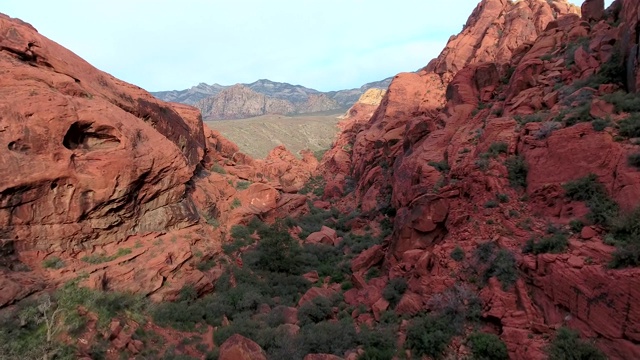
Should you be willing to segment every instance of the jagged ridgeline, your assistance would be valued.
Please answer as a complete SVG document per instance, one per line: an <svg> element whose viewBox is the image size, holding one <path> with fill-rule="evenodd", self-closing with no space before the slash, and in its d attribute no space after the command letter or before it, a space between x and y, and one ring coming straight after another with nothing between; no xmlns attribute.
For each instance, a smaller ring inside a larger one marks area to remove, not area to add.
<svg viewBox="0 0 640 360"><path fill-rule="evenodd" d="M516 1L484 0L477 5L460 34L451 38L442 53L418 72L398 74L387 91L363 96L346 113L332 147L320 157L305 151L300 159L279 146L260 161L242 153L237 146L203 125L199 110L184 104L168 103L96 69L17 19L0 16L1 98L0 137L6 145L1 155L0 358L305 359L548 359L640 359L639 313L636 301L640 275L640 166L640 111L638 55L638 0L617 0L606 10L602 1L586 1L580 9L565 1Z"/></svg>

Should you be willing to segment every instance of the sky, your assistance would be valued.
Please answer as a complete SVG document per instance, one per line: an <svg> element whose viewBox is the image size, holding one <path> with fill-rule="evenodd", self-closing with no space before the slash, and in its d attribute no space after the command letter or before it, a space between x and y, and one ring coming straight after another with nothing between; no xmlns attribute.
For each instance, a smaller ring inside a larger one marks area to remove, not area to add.
<svg viewBox="0 0 640 360"><path fill-rule="evenodd" d="M71 50L96 67L116 77L151 91L186 89L199 83L230 85L264 79L302 85L324 91L353 88L406 71L414 71L424 66L442 50L450 36L458 33L477 4L478 0L393 0L207 0L118 0L100 1L78 0L1 0L0 12L29 22L42 34Z"/></svg>

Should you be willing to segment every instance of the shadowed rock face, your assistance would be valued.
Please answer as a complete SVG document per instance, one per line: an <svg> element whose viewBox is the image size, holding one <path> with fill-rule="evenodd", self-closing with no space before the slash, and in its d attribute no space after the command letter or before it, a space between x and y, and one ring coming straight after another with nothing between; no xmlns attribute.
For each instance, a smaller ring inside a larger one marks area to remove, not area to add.
<svg viewBox="0 0 640 360"><path fill-rule="evenodd" d="M429 299L460 281L468 281L461 266L449 256L457 246L464 251L466 264L474 264L474 252L480 243L492 242L516 255L521 277L509 291L502 290L499 282L492 280L480 294L485 304L484 316L497 326L512 358L543 359L546 341L539 334L550 333L564 324L580 330L583 336L597 339L595 343L613 359L639 358L640 342L636 330L640 321L634 300L639 269L607 270L607 264L615 248L602 243L603 234L598 228L586 227L570 238L566 254L523 255L521 248L532 235L544 236L548 222L566 227L571 220L583 218L588 211L584 204L566 199L562 184L593 173L625 212L637 206L640 195L640 173L627 163L627 156L638 149L628 140L619 141L614 130L596 131L589 122L576 124L571 119L580 107L591 118L608 117L617 122L628 115L618 113L601 97L622 87L635 92L638 88L638 1L617 1L605 12L601 1L585 1L581 18L576 7L564 1L509 1L487 0L479 3L460 34L451 38L441 55L416 74L397 74L378 108L369 109L363 104L354 105L352 117L345 120L335 147L327 152L320 165L327 179L325 198L347 196L370 216L393 208L394 232L384 249L389 276L407 278L408 289L396 309L410 314L429 308ZM527 164L526 189L517 191L510 185L506 159L518 155ZM625 69L609 79L590 85L607 65ZM542 117L542 123L517 124L533 114ZM365 299L363 288L350 291L350 300ZM495 144L505 147L495 158L487 155ZM504 204L484 206L503 194ZM363 258L351 263L360 266ZM531 226L521 224L527 218Z"/></svg>

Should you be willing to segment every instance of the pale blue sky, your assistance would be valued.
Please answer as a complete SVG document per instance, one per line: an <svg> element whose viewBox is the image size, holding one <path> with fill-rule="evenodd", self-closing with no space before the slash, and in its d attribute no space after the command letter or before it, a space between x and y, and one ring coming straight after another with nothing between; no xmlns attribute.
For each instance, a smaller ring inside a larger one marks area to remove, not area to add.
<svg viewBox="0 0 640 360"><path fill-rule="evenodd" d="M476 0L451 0L443 1L421 0L250 0L117 0L101 1L79 0L1 0L0 12L29 22L44 35L68 48L95 66L123 80L133 83L150 91L184 89L202 82L226 85L254 81L261 78L302 85L324 91L358 87L367 82L379 80L402 71L413 71L425 65L440 52L450 35L457 34L476 5Z"/></svg>

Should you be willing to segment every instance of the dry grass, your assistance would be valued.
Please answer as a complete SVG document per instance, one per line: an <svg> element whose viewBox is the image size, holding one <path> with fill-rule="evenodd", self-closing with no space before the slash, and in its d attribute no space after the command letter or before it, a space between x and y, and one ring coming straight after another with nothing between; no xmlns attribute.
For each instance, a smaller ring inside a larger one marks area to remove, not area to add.
<svg viewBox="0 0 640 360"><path fill-rule="evenodd" d="M205 121L206 126L218 131L225 137L238 145L241 151L257 158L264 158L270 150L279 145L284 145L293 153L297 155L300 150L307 149L315 151L329 148L339 130L336 126L339 120L335 118L343 113L298 115L290 117L281 115L267 115L246 119L209 121Z"/></svg>

